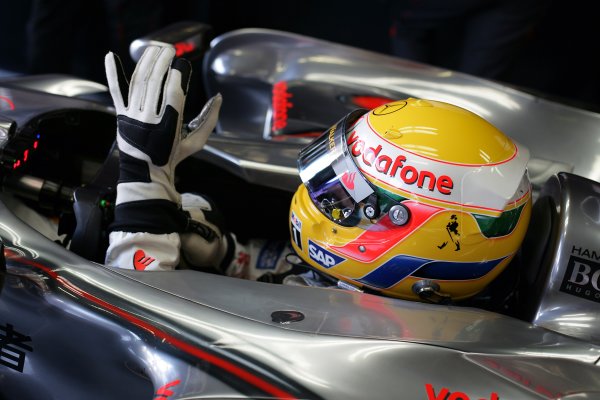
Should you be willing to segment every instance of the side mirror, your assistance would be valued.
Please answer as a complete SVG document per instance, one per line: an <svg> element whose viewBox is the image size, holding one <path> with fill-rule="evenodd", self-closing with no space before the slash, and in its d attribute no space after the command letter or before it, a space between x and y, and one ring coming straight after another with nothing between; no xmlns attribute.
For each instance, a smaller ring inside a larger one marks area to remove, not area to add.
<svg viewBox="0 0 600 400"><path fill-rule="evenodd" d="M209 25L193 21L182 21L167 26L160 30L133 41L130 45L129 49L131 58L137 63L146 48L151 45L162 45L169 44L175 47L177 56L182 56L191 61L201 58L208 47L212 29Z"/></svg>

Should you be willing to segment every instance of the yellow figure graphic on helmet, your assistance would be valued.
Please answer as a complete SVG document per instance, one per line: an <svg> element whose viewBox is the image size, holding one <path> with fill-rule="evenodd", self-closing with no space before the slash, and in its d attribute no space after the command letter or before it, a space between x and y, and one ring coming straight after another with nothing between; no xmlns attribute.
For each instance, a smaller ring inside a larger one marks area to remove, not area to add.
<svg viewBox="0 0 600 400"><path fill-rule="evenodd" d="M513 141L484 119L462 108L441 102L416 99L408 99L383 105L370 111L358 110L349 114L300 152L298 163L302 183L293 197L290 211L292 247L304 261L325 274L357 287L404 299L422 299L429 296L458 300L475 295L500 274L516 253L526 232L531 210L531 190L526 168L529 156L528 150Z"/></svg>

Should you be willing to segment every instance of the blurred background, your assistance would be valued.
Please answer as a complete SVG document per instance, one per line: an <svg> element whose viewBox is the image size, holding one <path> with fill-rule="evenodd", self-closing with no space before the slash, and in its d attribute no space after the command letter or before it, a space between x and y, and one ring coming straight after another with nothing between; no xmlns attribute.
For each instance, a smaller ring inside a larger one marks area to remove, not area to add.
<svg viewBox="0 0 600 400"><path fill-rule="evenodd" d="M542 0L373 0L369 1L347 0L318 1L314 0L263 1L215 0L134 0L30 0L12 1L0 0L0 34L0 77L21 74L62 73L105 83L103 58L108 49L120 54L128 71L134 69L127 50L131 41L177 21L193 20L212 25L214 35L245 27L258 27L284 30L418 61L491 79L541 95L595 111L600 111L600 62L597 54L600 47L600 4L580 0L565 2Z"/></svg>

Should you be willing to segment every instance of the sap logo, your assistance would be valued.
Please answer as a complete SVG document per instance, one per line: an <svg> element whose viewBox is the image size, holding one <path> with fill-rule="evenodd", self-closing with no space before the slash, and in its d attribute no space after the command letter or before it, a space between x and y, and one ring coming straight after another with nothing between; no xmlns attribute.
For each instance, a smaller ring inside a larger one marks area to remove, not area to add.
<svg viewBox="0 0 600 400"><path fill-rule="evenodd" d="M319 264L325 268L330 268L346 260L345 259L324 249L309 239L308 244L309 242L309 255L311 259Z"/></svg>
<svg viewBox="0 0 600 400"><path fill-rule="evenodd" d="M463 392L457 391L451 393L449 389L444 387L436 394L434 387L430 384L426 384L425 386L427 394L427 400L472 400L469 396ZM498 393L492 392L489 398L491 400L499 400ZM485 398L479 398L476 400L488 400Z"/></svg>
<svg viewBox="0 0 600 400"><path fill-rule="evenodd" d="M566 271L560 289L560 291L586 299L591 301L600 302L600 264L580 257L571 256L567 265Z"/></svg>

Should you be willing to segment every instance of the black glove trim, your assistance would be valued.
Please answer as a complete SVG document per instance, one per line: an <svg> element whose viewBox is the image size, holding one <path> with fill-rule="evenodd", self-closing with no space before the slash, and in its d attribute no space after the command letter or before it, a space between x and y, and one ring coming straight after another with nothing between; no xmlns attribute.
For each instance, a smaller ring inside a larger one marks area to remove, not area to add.
<svg viewBox="0 0 600 400"><path fill-rule="evenodd" d="M172 61L171 68L180 71L181 75L181 88L185 95L187 95L189 83L191 75L192 69L191 62L184 58L176 58Z"/></svg>
<svg viewBox="0 0 600 400"><path fill-rule="evenodd" d="M118 115L117 119L118 129L122 137L127 143L149 156L153 164L157 166L165 166L169 160L175 136L179 114L171 105L167 105L162 120L157 124L145 123L123 115Z"/></svg>
<svg viewBox="0 0 600 400"><path fill-rule="evenodd" d="M211 242L217 237L217 233L213 229L207 225L189 218L187 226L185 231L189 233L195 233L199 235L209 242Z"/></svg>
<svg viewBox="0 0 600 400"><path fill-rule="evenodd" d="M146 161L135 158L123 152L119 152L119 162L120 166L118 183L137 182L151 183L151 179L148 165Z"/></svg>
<svg viewBox="0 0 600 400"><path fill-rule="evenodd" d="M154 234L180 233L185 232L188 226L189 214L170 201L161 199L155 199L151 200L142 200L129 202L117 205L114 213L115 217L113 223L109 226L109 231L135 232L144 232Z"/></svg>
<svg viewBox="0 0 600 400"><path fill-rule="evenodd" d="M223 215L219 210L215 202L212 198L205 194L198 192L187 192L189 193L202 198L209 204L210 209L202 209L203 215L204 213L205 220L213 225L218 227L221 231L225 230L226 224L225 219Z"/></svg>
<svg viewBox="0 0 600 400"><path fill-rule="evenodd" d="M235 254L236 246L234 238L228 233L223 233L227 243L226 253L218 268L224 273L226 272L227 268L232 262Z"/></svg>
<svg viewBox="0 0 600 400"><path fill-rule="evenodd" d="M129 86L127 78L125 74L122 62L120 58L116 53L112 53L113 58L115 62L116 71L117 75L117 79L121 96L125 107L127 107L129 98L128 94L129 90Z"/></svg>

